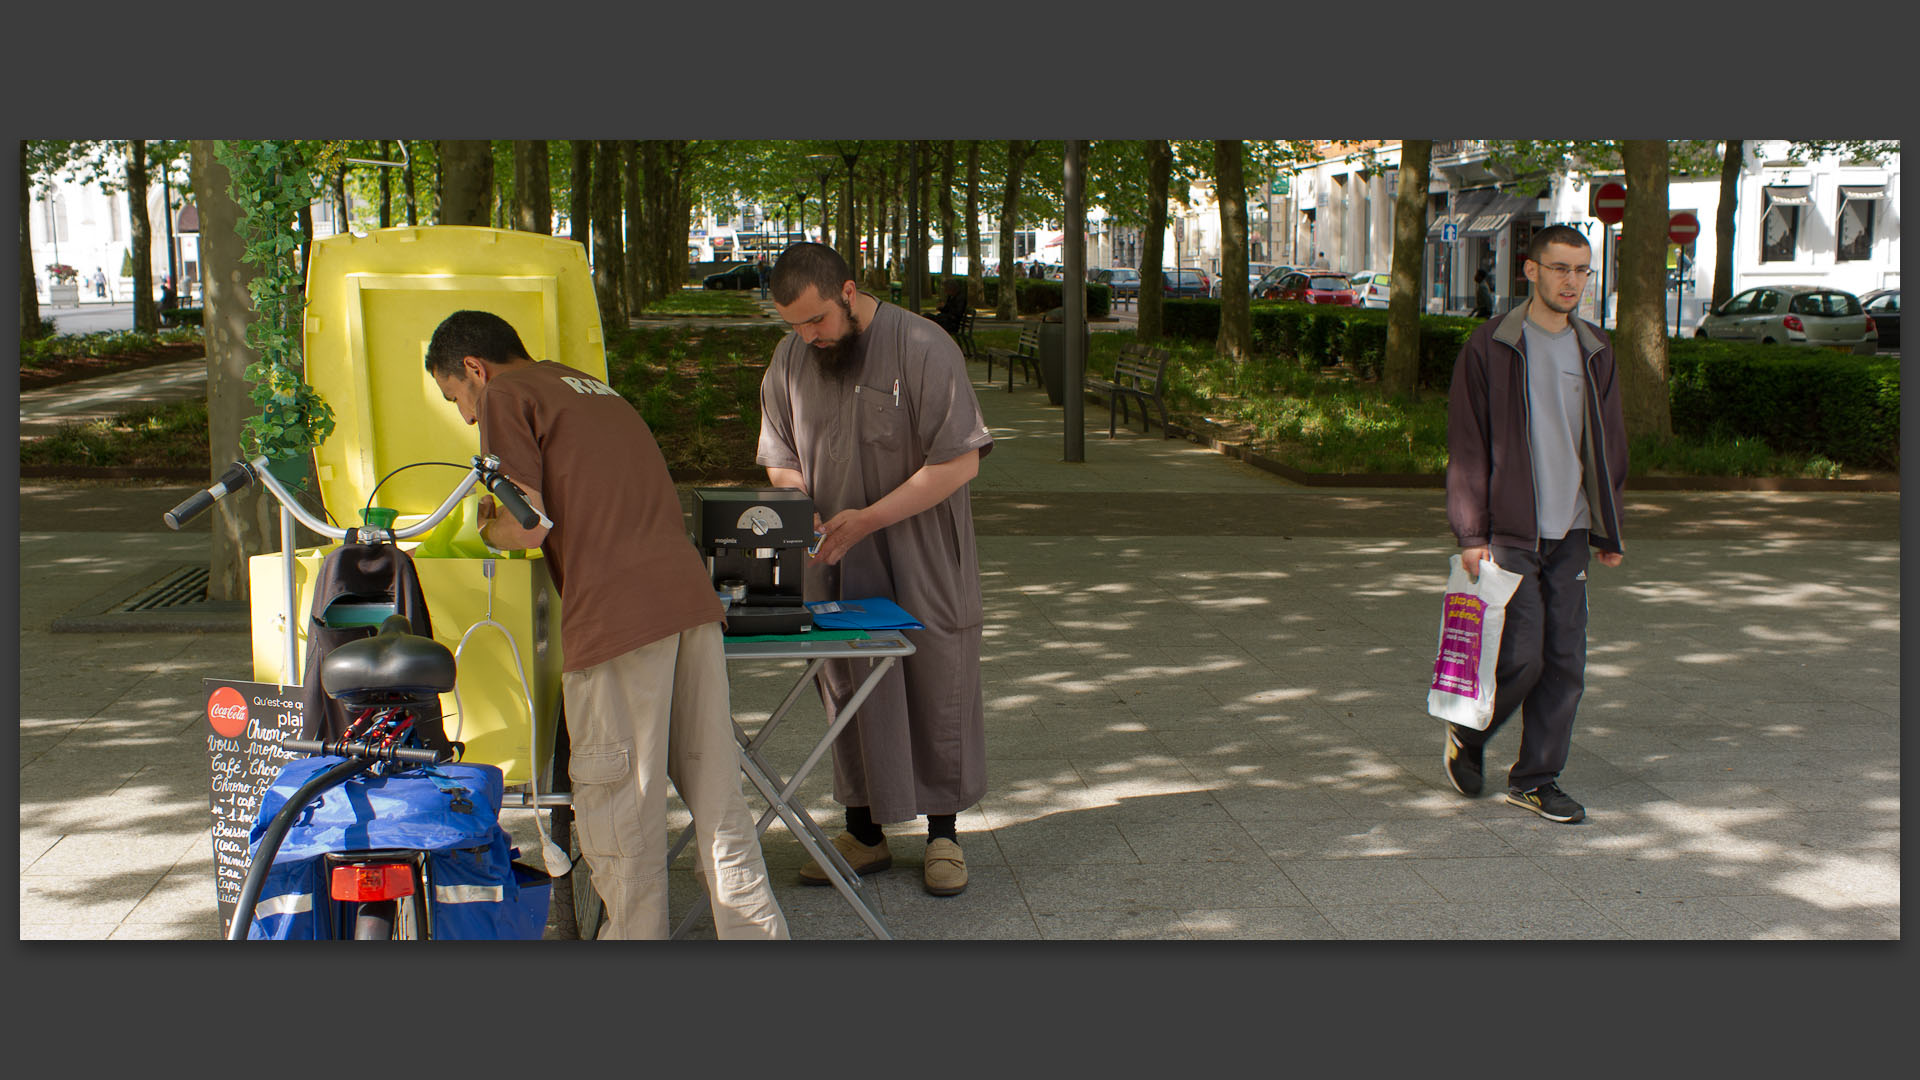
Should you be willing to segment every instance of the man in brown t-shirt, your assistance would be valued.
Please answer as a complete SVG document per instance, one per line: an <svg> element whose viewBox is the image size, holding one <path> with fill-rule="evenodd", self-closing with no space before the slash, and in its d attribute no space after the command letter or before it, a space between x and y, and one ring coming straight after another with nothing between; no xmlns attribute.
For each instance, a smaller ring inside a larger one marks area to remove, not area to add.
<svg viewBox="0 0 1920 1080"><path fill-rule="evenodd" d="M609 917L603 937L662 938L668 936L665 783L669 777L693 814L701 872L714 905L717 937L785 939L788 929L771 892L753 821L742 794L721 633L722 608L699 556L687 537L679 502L657 443L639 413L604 382L556 362L533 362L512 326L492 313L460 310L439 324L427 349L426 368L466 422L479 425L483 452L498 456L506 473L553 525L526 529L482 499L480 535L493 549L541 548L561 596L561 637L575 827Z"/></svg>

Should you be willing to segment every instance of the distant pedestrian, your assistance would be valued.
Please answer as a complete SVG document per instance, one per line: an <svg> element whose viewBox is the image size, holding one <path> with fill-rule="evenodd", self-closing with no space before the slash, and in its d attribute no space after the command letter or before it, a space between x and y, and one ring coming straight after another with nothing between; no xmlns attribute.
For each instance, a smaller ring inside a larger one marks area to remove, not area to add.
<svg viewBox="0 0 1920 1080"><path fill-rule="evenodd" d="M1493 311L1494 297L1489 272L1484 268L1476 270L1474 278L1476 285L1475 306L1471 316L1478 318L1491 318Z"/></svg>
<svg viewBox="0 0 1920 1080"><path fill-rule="evenodd" d="M92 280L96 290L96 294L97 298L104 299L106 296L106 278L102 269L97 267Z"/></svg>
<svg viewBox="0 0 1920 1080"><path fill-rule="evenodd" d="M1523 268L1532 292L1527 303L1476 328L1456 360L1448 406L1447 512L1466 572L1477 578L1484 559L1523 578L1507 605L1498 656L1492 720L1486 731L1448 724L1443 763L1450 782L1463 796L1478 796L1483 786L1485 744L1517 709L1523 721L1518 755L1507 776L1507 802L1559 823L1582 821L1585 809L1559 788L1556 780L1568 760L1576 708L1583 693L1588 621L1587 580L1590 557L1616 568L1624 559L1620 524L1628 457L1615 355L1605 331L1575 315L1591 274L1591 244L1577 230L1553 225L1534 234Z"/></svg>
<svg viewBox="0 0 1920 1080"><path fill-rule="evenodd" d="M162 283L162 291L159 303L159 310L164 311L174 308L177 303L177 298L170 276L163 276Z"/></svg>
<svg viewBox="0 0 1920 1080"><path fill-rule="evenodd" d="M758 277L760 296L763 300L767 298L768 293L769 263L763 254L758 260L756 266Z"/></svg>

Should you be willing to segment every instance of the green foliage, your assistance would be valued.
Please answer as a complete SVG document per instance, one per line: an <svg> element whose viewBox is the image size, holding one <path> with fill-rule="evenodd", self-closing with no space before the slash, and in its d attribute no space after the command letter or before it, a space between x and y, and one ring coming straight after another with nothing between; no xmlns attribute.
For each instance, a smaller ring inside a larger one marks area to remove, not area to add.
<svg viewBox="0 0 1920 1080"><path fill-rule="evenodd" d="M248 289L256 317L246 328L246 342L261 356L246 372L252 399L262 412L244 425L241 438L247 456L262 454L275 461L302 460L334 430L332 409L302 378L301 332L304 297L294 257L302 242L297 226L299 210L313 201L330 170L338 167L341 149L293 139L219 142L215 153L233 176L229 191L239 213L238 232L246 246L241 260L257 269Z"/></svg>
<svg viewBox="0 0 1920 1080"><path fill-rule="evenodd" d="M1811 347L1754 345L1689 339L1669 343L1670 395L1675 435L1723 443L1742 438L1759 439L1777 452L1822 456L1855 467L1898 469L1900 377L1898 361L1890 358L1857 357Z"/></svg>
<svg viewBox="0 0 1920 1080"><path fill-rule="evenodd" d="M150 352L159 345L198 342L201 334L196 328L184 327L173 330L166 330L157 335L132 330L99 332L82 335L51 335L22 342L21 367L30 370L47 366L51 363L78 357L112 358ZM51 331L52 323L44 323Z"/></svg>
<svg viewBox="0 0 1920 1080"><path fill-rule="evenodd" d="M757 302L743 292L676 290L665 297L647 302L643 311L647 314L667 314L711 317L758 316L763 312Z"/></svg>
<svg viewBox="0 0 1920 1080"><path fill-rule="evenodd" d="M54 434L42 438L22 440L20 447L21 465L148 466L204 467L209 457L207 402L202 398L137 408L107 420L62 425Z"/></svg>
<svg viewBox="0 0 1920 1080"><path fill-rule="evenodd" d="M1021 315L1042 314L1064 304L1063 282L1022 278L1015 278L1016 312ZM1089 283L1085 289L1086 317L1091 318L1104 318L1111 312L1111 291L1109 286L1098 283ZM998 305L1000 279L996 275L983 278L985 307L994 308Z"/></svg>

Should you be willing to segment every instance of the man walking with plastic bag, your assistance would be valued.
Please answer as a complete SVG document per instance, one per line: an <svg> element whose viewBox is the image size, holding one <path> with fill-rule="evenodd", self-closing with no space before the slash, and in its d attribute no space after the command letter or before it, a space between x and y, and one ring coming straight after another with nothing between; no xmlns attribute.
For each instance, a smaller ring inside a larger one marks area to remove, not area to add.
<svg viewBox="0 0 1920 1080"><path fill-rule="evenodd" d="M1585 809L1559 788L1557 780L1568 759L1575 713L1585 685L1588 548L1609 568L1622 563L1621 508L1628 458L1614 354L1604 330L1574 315L1592 272L1592 247L1577 230L1553 225L1534 234L1523 268L1533 293L1526 304L1480 326L1469 338L1455 365L1449 404L1448 518L1467 574L1478 576L1483 559L1521 577L1504 609L1491 718L1484 731L1449 722L1443 760L1450 783L1465 796L1477 796L1483 788L1485 743L1518 708L1523 718L1520 751L1508 775L1507 801L1555 822L1581 822Z"/></svg>

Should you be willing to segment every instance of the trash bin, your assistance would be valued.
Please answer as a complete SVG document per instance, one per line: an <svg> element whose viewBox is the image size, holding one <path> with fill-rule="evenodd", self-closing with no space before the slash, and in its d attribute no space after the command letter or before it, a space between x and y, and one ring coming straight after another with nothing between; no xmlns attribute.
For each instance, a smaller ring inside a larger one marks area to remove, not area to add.
<svg viewBox="0 0 1920 1080"><path fill-rule="evenodd" d="M1067 329L1064 322L1064 307L1057 307L1046 312L1039 328L1039 363L1042 379L1050 404L1060 406L1064 404L1064 355L1067 338ZM1085 361L1088 332L1083 323L1082 329L1083 365Z"/></svg>

